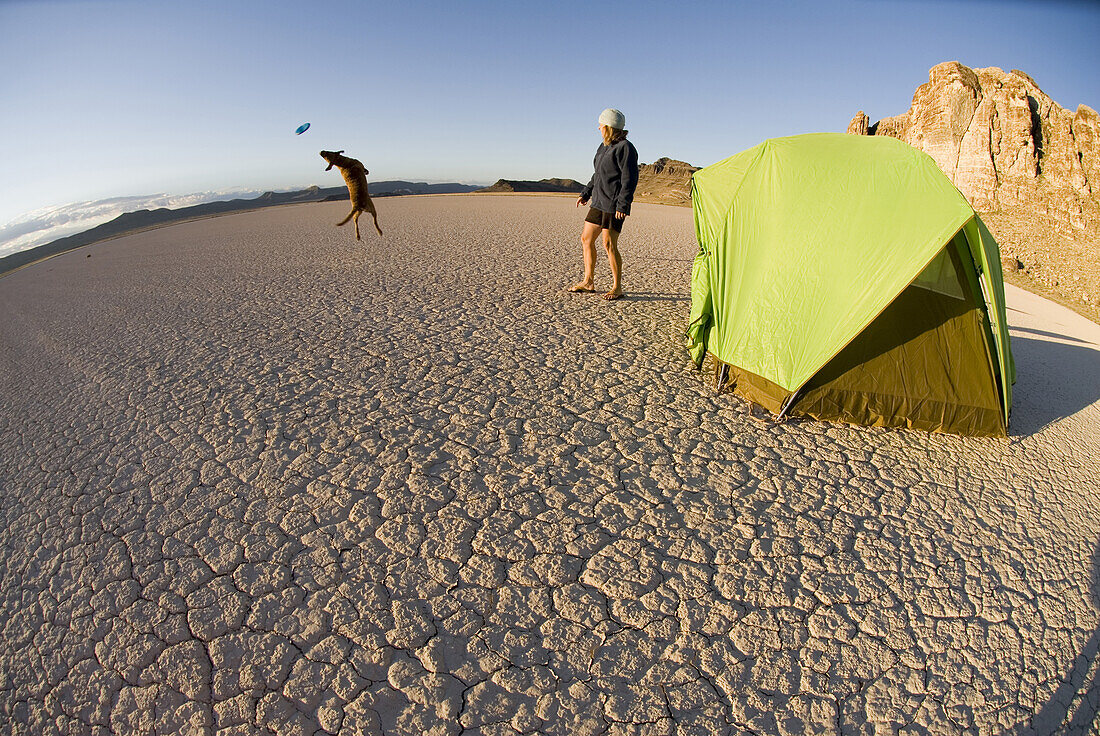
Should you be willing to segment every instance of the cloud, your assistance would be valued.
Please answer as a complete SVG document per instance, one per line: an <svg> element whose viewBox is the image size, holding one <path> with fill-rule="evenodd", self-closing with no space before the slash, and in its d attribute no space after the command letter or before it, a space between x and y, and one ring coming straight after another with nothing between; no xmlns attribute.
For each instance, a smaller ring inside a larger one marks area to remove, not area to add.
<svg viewBox="0 0 1100 736"><path fill-rule="evenodd" d="M177 209L208 202L240 198L255 198L264 192L256 190L225 190L176 195L161 194L119 197L94 201L79 202L39 209L25 214L0 226L0 258L96 227L125 213L139 210L164 208Z"/></svg>

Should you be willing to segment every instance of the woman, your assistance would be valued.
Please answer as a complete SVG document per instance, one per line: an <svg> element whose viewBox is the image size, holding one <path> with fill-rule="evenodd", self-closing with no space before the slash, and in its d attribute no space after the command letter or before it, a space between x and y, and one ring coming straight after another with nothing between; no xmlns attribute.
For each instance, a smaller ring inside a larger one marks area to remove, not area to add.
<svg viewBox="0 0 1100 736"><path fill-rule="evenodd" d="M584 278L569 289L573 292L594 292L594 272L596 257L595 240L601 234L612 272L612 288L603 295L606 300L619 299L623 294L621 287L621 258L617 246L624 220L628 216L638 180L638 157L636 149L626 138L625 117L618 109L604 109L599 117L598 124L603 140L595 155L593 176L577 201L577 207L592 202L581 234Z"/></svg>

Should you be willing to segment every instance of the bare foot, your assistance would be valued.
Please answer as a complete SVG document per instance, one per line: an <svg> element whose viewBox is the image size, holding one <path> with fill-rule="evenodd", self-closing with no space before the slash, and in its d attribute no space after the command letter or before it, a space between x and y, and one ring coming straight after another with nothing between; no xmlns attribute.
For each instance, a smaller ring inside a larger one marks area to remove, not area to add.
<svg viewBox="0 0 1100 736"><path fill-rule="evenodd" d="M620 288L616 288L609 291L603 295L603 299L610 301L618 299L622 297L623 293Z"/></svg>
<svg viewBox="0 0 1100 736"><path fill-rule="evenodd" d="M582 281L575 284L567 290L570 292L577 293L585 293L594 291L593 285Z"/></svg>

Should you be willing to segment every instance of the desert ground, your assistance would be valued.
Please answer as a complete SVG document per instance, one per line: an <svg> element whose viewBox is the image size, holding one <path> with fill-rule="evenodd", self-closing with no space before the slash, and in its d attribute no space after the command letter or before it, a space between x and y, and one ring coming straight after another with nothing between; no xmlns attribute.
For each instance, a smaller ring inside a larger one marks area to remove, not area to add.
<svg viewBox="0 0 1100 736"><path fill-rule="evenodd" d="M694 370L683 348L695 241L690 209L638 204L621 237L627 298L614 303L564 290L579 277L581 211L567 198L475 195L379 199L380 239L368 224L361 244L339 227L347 202L296 205L185 223L83 248L0 277L0 731L13 734L326 733L371 734L1097 734L1100 689L1100 326L1017 288L1007 292L1018 373L1009 440L997 440L769 419Z"/></svg>

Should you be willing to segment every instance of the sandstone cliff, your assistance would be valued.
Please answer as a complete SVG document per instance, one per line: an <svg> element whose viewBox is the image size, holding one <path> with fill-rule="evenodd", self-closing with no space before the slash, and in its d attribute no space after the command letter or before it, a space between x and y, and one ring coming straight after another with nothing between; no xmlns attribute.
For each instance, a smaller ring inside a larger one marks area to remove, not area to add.
<svg viewBox="0 0 1100 736"><path fill-rule="evenodd" d="M957 62L947 62L931 68L928 83L917 88L908 112L872 123L861 110L847 127L850 134L892 135L929 154L981 214L1000 244L1008 278L1075 305L1095 320L1100 314L1100 136L1100 117L1094 109L1081 104L1074 113L1067 111L1046 95L1029 75L1017 70L1005 72L997 68L971 69Z"/></svg>

